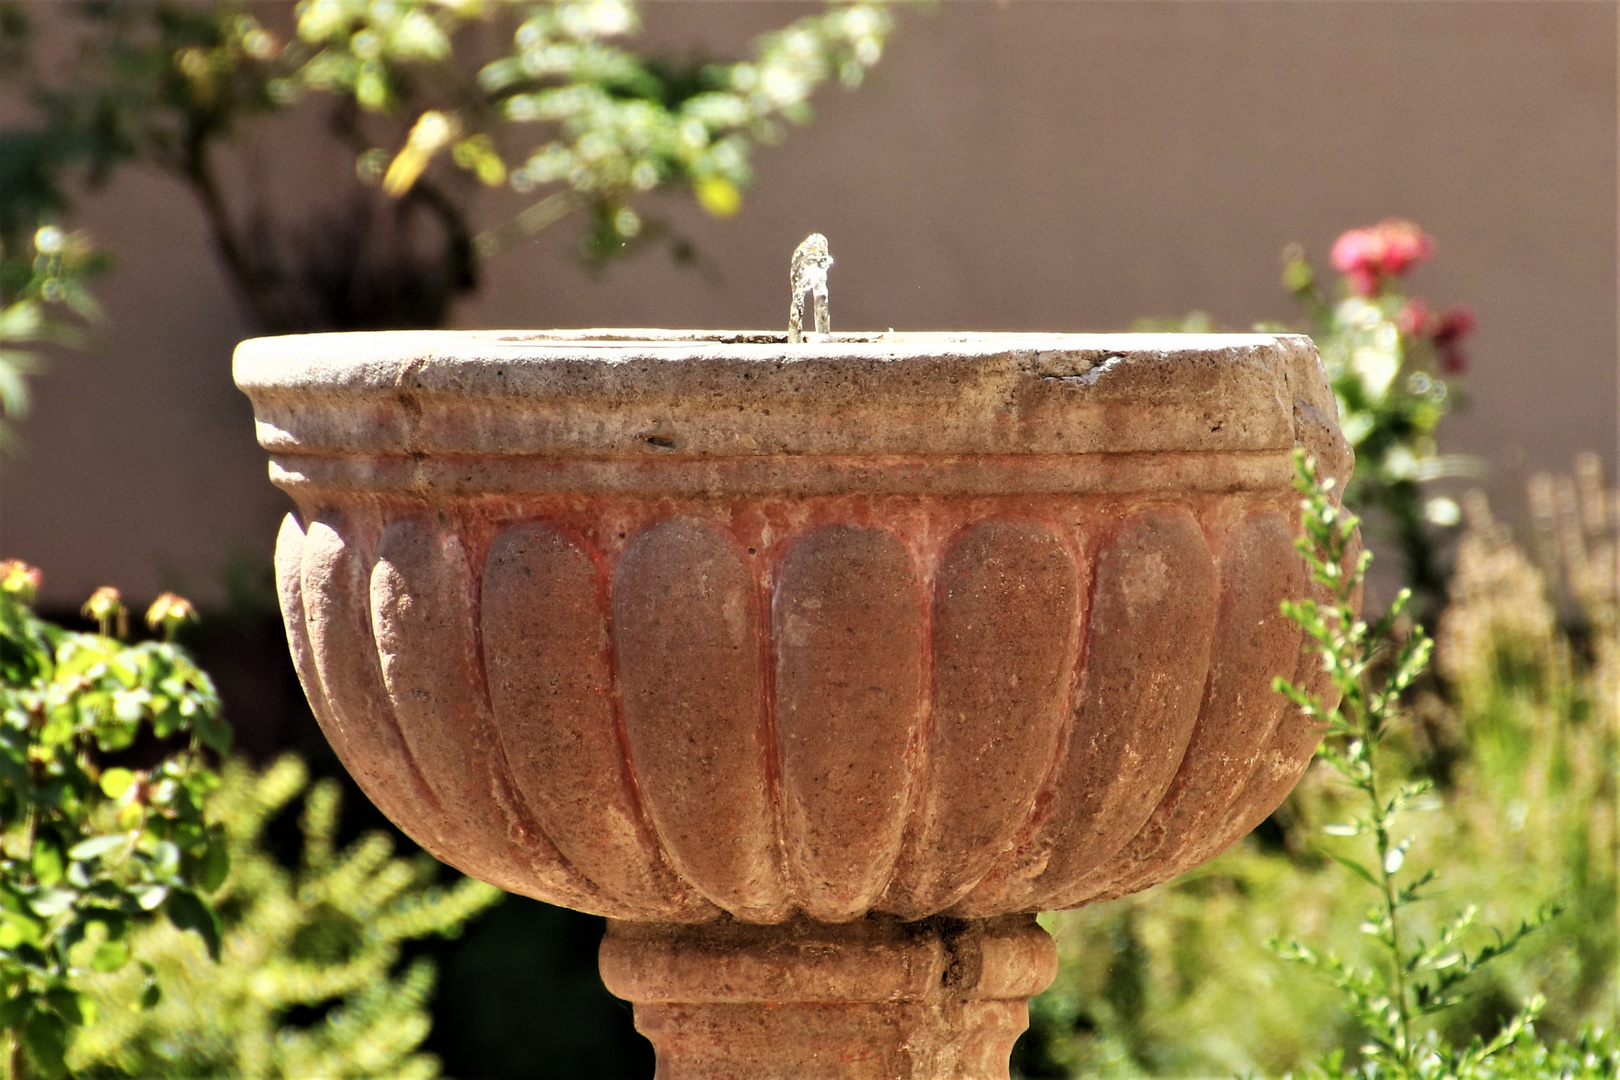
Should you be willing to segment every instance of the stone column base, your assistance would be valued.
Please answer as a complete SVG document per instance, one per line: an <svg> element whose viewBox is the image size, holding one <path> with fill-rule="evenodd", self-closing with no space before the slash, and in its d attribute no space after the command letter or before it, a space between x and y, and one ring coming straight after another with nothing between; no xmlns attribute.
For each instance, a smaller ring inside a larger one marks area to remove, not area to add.
<svg viewBox="0 0 1620 1080"><path fill-rule="evenodd" d="M1010 1049L1028 1023L1027 998L1049 986L1057 970L1056 946L1029 914L973 921L936 917L911 923L877 915L844 925L799 921L769 926L725 922L695 926L611 921L599 953L602 975L609 991L634 1003L636 1026L655 1044L658 1080L1008 1080Z"/></svg>

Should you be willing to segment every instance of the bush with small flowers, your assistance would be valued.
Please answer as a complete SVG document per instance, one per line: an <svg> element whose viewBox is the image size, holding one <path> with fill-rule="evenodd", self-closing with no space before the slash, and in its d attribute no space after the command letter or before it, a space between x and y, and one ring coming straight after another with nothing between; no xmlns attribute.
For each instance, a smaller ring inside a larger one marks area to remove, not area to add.
<svg viewBox="0 0 1620 1080"><path fill-rule="evenodd" d="M1345 495L1347 503L1372 514L1369 525L1388 534L1403 553L1405 579L1432 614L1444 590L1444 575L1436 560L1433 529L1458 525L1461 511L1451 498L1425 495L1423 483L1451 475L1469 475L1477 470L1472 459L1439 453L1435 430L1458 400L1457 378L1469 363L1462 344L1476 326L1471 310L1459 304L1437 314L1424 298L1406 294L1405 276L1433 256L1437 243L1414 222L1393 219L1343 233L1331 248L1330 265L1342 276L1336 290L1324 291L1301 248L1285 253L1284 284L1304 307L1339 404L1341 425L1356 454L1356 469Z"/></svg>
<svg viewBox="0 0 1620 1080"><path fill-rule="evenodd" d="M230 862L224 832L204 814L204 798L218 780L205 763L205 752L224 753L230 742L215 687L173 638L180 627L195 617L190 603L170 593L157 599L146 618L159 639L127 644L128 611L115 589L98 589L83 611L98 624L98 633L73 632L40 619L30 607L41 579L37 569L12 560L0 564L0 1031L7 1041L10 1078L63 1076L74 1032L94 1018L95 1003L79 989L82 975L143 965L132 1005L154 1005L162 992L130 945L132 928L161 917L198 937L218 956L220 922L207 896L224 881ZM144 734L181 746L150 768L132 769L110 762Z"/></svg>
<svg viewBox="0 0 1620 1080"><path fill-rule="evenodd" d="M1464 304L1437 313L1424 298L1406 294L1405 276L1434 256L1437 242L1412 221L1393 219L1342 233L1331 249L1329 262L1341 279L1326 289L1300 246L1284 252L1283 284L1305 310L1306 327L1261 322L1255 329L1268 332L1308 331L1317 345L1337 399L1341 428L1356 453L1355 472L1344 494L1346 503L1367 515L1370 535L1393 541L1402 553L1405 583L1413 589L1425 617L1436 613L1444 595L1444 576L1436 557L1435 528L1448 529L1461 523L1460 507L1449 497L1427 495L1422 485L1445 476L1477 475L1478 463L1464 456L1440 454L1434 433L1459 399L1459 378L1469 366L1463 342L1475 331L1475 317ZM1140 319L1137 330L1207 332L1215 327L1208 313L1193 312L1180 319Z"/></svg>

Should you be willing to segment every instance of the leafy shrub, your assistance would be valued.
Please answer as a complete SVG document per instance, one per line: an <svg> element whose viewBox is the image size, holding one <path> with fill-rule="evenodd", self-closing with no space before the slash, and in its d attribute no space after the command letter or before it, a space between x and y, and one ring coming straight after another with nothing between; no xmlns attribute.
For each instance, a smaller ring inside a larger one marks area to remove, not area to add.
<svg viewBox="0 0 1620 1080"><path fill-rule="evenodd" d="M203 763L203 750L225 751L230 733L218 720L219 700L210 680L171 638L192 612L184 600L166 593L148 612L148 621L165 639L126 645L128 614L115 590L99 589L84 610L100 624L100 633L74 633L39 619L29 607L40 579L38 571L14 561L0 564L0 1027L10 1044L9 1071L14 1080L26 1074L59 1077L76 1028L94 1020L98 1004L81 993L81 980L88 971L127 972L119 1005L150 1006L159 991L146 960L131 968L134 934L160 914L217 958L219 950L219 917L203 895L219 886L229 867L223 831L205 820L202 803L218 779ZM143 733L160 738L190 741L150 770L107 765L105 756L129 749Z"/></svg>
<svg viewBox="0 0 1620 1080"><path fill-rule="evenodd" d="M237 1077L342 1080L376 1077L430 1080L440 1075L439 1062L419 1049L431 1025L427 1004L435 981L430 960L404 961L409 943L434 935L455 936L469 919L501 898L497 889L468 878L440 886L441 867L425 856L398 858L388 837L370 833L340 851L334 843L340 806L337 783L327 780L311 784L300 760L286 756L261 773L239 761L228 762L208 809L224 826L231 854L231 871L216 897L224 929L220 961L213 964L194 940L159 924L136 932L131 945L155 968L164 990L162 1001L144 1012L118 1006L132 990L129 974L94 977L86 991L99 1006L97 1019L76 1042L70 1059L82 1077L158 1076L196 1080ZM267 830L302 799L297 865L285 867L268 852Z"/></svg>
<svg viewBox="0 0 1620 1080"><path fill-rule="evenodd" d="M1326 498L1332 479L1318 481L1312 463L1297 452L1305 534L1298 542L1314 583L1327 593L1331 602L1284 602L1284 614L1300 625L1320 656L1340 700L1329 709L1321 698L1279 677L1275 687L1308 717L1323 724L1324 741L1317 757L1353 795L1351 820L1324 828L1331 837L1363 838L1362 852L1328 850L1328 856L1377 893L1360 929L1372 939L1376 962L1356 963L1293 939L1279 953L1316 971L1335 986L1367 1041L1359 1048L1366 1059L1357 1073L1399 1080L1485 1076L1495 1058L1521 1038L1544 1003L1538 996L1488 1040L1477 1037L1461 1048L1453 1047L1427 1022L1460 1004L1466 982L1486 965L1508 954L1552 916L1548 912L1468 951L1476 914L1472 906L1446 918L1427 939L1413 931L1411 908L1434 897L1438 871L1414 872L1406 863L1415 838L1401 835L1410 810L1436 808L1428 798L1433 782L1391 776L1383 749L1400 717L1400 698L1421 675L1432 654L1432 640L1417 626L1394 642L1392 633L1412 593L1403 589L1388 612L1371 627L1359 618L1355 600L1372 553L1363 551L1350 568L1358 521ZM1342 1071L1343 1053L1330 1056L1326 1070Z"/></svg>

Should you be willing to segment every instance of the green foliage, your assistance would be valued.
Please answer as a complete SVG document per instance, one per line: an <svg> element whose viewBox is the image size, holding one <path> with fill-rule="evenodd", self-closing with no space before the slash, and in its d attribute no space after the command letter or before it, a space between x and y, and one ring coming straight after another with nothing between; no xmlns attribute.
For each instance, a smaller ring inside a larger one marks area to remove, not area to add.
<svg viewBox="0 0 1620 1080"><path fill-rule="evenodd" d="M1477 913L1469 907L1443 923L1429 941L1412 933L1407 910L1430 897L1437 871L1412 872L1405 864L1414 837L1399 835L1405 813L1431 801L1429 781L1400 782L1380 773L1388 768L1382 749L1399 715L1399 700L1429 663L1433 642L1417 627L1395 643L1391 633L1411 594L1403 589L1386 615L1372 627L1358 618L1356 595L1371 554L1364 551L1347 571L1359 521L1330 501L1331 479L1317 480L1312 462L1296 451L1299 488L1304 496L1303 535L1297 543L1314 581L1332 598L1323 605L1312 599L1284 603L1284 612L1314 641L1339 698L1336 706L1280 677L1275 688L1325 729L1319 759L1360 798L1361 807L1348 821L1327 826L1329 836L1370 840L1371 853L1328 850L1327 855L1378 894L1360 929L1374 940L1383 963L1364 966L1295 940L1280 948L1283 956L1317 970L1339 989L1368 1042L1362 1047L1368 1071L1402 1080L1433 1076L1475 1076L1524 1031L1544 1003L1537 998L1488 1041L1477 1040L1458 1050L1421 1026L1425 1019L1459 1004L1463 983L1487 964L1505 954L1551 917L1551 912L1469 950L1466 944Z"/></svg>
<svg viewBox="0 0 1620 1080"><path fill-rule="evenodd" d="M338 787L332 780L311 784L302 762L287 756L260 773L239 761L228 762L208 808L226 828L232 868L216 898L224 928L221 960L214 965L191 938L159 924L135 932L130 943L156 970L165 990L160 1004L142 1012L118 1006L135 987L128 973L95 977L86 991L99 1006L98 1018L80 1037L69 1058L81 1077L161 1076L194 1080L241 1077L346 1080L374 1077L427 1080L441 1075L437 1060L419 1049L431 1025L427 1006L434 984L434 967L427 959L401 961L406 946L427 936L456 936L468 919L501 899L495 888L466 878L440 887L441 868L425 856L398 858L388 837L372 833L339 850L335 840L339 811ZM294 867L283 866L267 850L267 829L301 799L301 842Z"/></svg>
<svg viewBox="0 0 1620 1080"><path fill-rule="evenodd" d="M400 108L420 68L441 65L454 56L454 36L468 23L486 20L503 8L519 14L510 53L486 64L450 106L422 112L383 175L384 190L402 195L440 152L488 185L506 182L524 194L560 185L575 198L590 202L607 228L596 253L607 255L641 230L640 218L628 205L637 195L658 187L688 185L705 210L728 217L740 208L740 189L752 181L748 158L752 143L780 138L780 121L809 122L809 95L831 76L854 88L879 58L892 21L881 3L842 4L759 39L754 60L686 69L649 61L613 43L637 27L636 7L627 0L568 0L540 3L400 3L375 0L308 0L299 7L297 65L286 86L349 93L367 111ZM494 139L503 123L542 126L541 139L511 157L520 164L510 169ZM512 228L479 237L486 253L525 231L521 217Z"/></svg>
<svg viewBox="0 0 1620 1080"><path fill-rule="evenodd" d="M68 69L44 74L28 69L29 12L13 3L0 18L0 55L31 92L39 120L0 133L0 223L36 224L67 211L70 180L81 172L97 183L126 161L154 164L187 185L204 211L231 279L267 330L435 325L453 294L476 287L477 261L578 211L590 212L584 253L599 261L624 251L632 240L660 234L633 204L655 189L686 190L715 217L739 212L753 146L780 138L785 123L809 122L811 94L831 79L854 88L880 57L893 20L882 2L839 3L757 40L750 60L678 65L643 56L620 44L639 26L631 0L300 0L290 28L279 32L243 0L188 4L165 0L78 4L80 39ZM309 98L325 105L329 132L356 156L358 178L381 189L398 214L335 212L317 241L291 231L277 237L260 207L255 221L232 209L217 173L216 153L247 122ZM476 188L503 185L529 197L532 204L504 225L473 235L468 208ZM435 222L443 242L430 259L399 242L413 214ZM511 46L481 66L470 59L504 35Z"/></svg>
<svg viewBox="0 0 1620 1080"><path fill-rule="evenodd" d="M29 606L39 581L38 571L12 561L0 565L0 959L0 1027L11 1042L10 1075L62 1076L74 1032L96 1016L97 1004L81 992L81 980L90 971L130 970L123 1004L149 1002L156 991L152 967L143 959L131 969L133 932L162 913L179 930L193 932L215 957L219 950L219 918L204 894L217 887L229 868L224 833L204 818L203 801L218 779L202 762L202 749L226 750L230 733L218 720L219 700L207 676L171 638L191 609L177 597L165 596L148 616L165 640L124 644L128 615L114 590L100 589L85 609L102 626L99 633L73 633L39 619ZM189 746L149 770L104 766L105 755L128 749L144 731L163 739L189 738Z"/></svg>

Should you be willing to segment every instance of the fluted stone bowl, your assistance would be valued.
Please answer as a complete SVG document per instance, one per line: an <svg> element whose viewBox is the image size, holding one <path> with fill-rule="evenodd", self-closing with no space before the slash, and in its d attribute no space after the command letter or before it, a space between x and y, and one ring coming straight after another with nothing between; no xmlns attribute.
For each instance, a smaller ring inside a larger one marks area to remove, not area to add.
<svg viewBox="0 0 1620 1080"><path fill-rule="evenodd" d="M1073 906L1142 889L1201 863L1246 834L1285 798L1313 753L1320 733L1270 688L1274 677L1317 677L1279 603L1304 594L1291 454L1301 446L1342 481L1351 463L1314 345L1302 336L880 334L787 346L778 334L607 331L568 333L382 333L258 339L238 347L236 380L252 399L273 479L296 501L275 555L289 642L312 707L338 755L376 805L440 860L510 891L628 922L825 925L865 921L976 920Z"/></svg>

